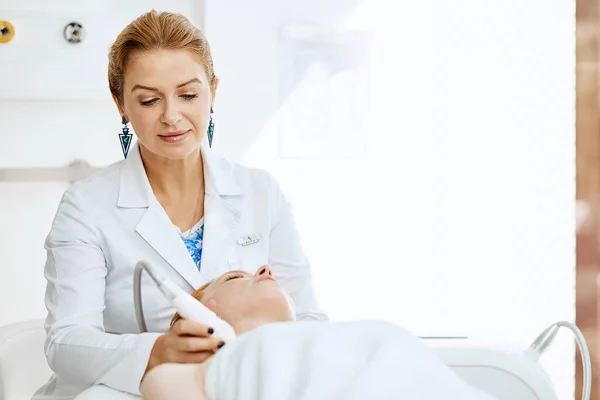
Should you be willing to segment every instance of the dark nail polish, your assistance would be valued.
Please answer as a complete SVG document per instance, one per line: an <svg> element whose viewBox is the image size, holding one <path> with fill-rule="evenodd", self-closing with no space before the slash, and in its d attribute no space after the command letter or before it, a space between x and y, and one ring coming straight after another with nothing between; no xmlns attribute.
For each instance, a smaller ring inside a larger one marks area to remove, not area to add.
<svg viewBox="0 0 600 400"><path fill-rule="evenodd" d="M208 330L208 334L213 334L214 332L214 330L211 326Z"/></svg>
<svg viewBox="0 0 600 400"><path fill-rule="evenodd" d="M218 344L218 348L222 348L225 344L225 342L219 342Z"/></svg>

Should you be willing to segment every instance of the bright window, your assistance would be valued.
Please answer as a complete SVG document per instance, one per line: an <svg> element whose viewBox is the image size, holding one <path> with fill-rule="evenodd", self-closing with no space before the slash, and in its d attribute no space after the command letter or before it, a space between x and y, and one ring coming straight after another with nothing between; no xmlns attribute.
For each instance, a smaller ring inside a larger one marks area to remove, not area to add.
<svg viewBox="0 0 600 400"><path fill-rule="evenodd" d="M421 335L464 335L503 345L528 346L538 333L556 320L575 320L575 2L511 1L498 2L433 0L426 2L391 2L367 8L360 6L340 21L341 33L293 26L281 38L280 106L242 162L267 168L277 177L293 204L307 253L312 261L316 289L321 303L333 320L380 318L391 320ZM570 333L562 335L541 361L564 399L572 398L574 389L574 345Z"/></svg>

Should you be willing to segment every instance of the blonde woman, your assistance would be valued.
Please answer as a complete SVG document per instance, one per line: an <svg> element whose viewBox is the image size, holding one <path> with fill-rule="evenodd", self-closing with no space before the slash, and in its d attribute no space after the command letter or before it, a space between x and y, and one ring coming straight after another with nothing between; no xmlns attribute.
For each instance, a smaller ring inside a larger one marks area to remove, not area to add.
<svg viewBox="0 0 600 400"><path fill-rule="evenodd" d="M190 293L225 272L235 269L254 271L257 265L268 264L295 303L297 320L323 320L327 318L319 309L312 287L310 267L301 247L290 206L273 178L264 171L240 166L221 158L210 149L212 140L219 136L212 117L219 80L215 73L209 45L203 34L182 15L152 11L137 18L122 31L113 44L109 54L108 84L120 116L122 133L115 137L115 146L121 146L125 159L110 166L98 175L77 183L67 190L60 203L46 242L47 260L45 267L47 320L46 356L54 375L33 399L72 399L85 391L86 395L98 390L126 396L139 395L139 386L144 374L162 363L201 363L223 345L209 326L189 323L167 334L173 310L151 281L144 279L142 290L149 332L138 332L133 304L133 266L140 260L148 260L168 277Z"/></svg>

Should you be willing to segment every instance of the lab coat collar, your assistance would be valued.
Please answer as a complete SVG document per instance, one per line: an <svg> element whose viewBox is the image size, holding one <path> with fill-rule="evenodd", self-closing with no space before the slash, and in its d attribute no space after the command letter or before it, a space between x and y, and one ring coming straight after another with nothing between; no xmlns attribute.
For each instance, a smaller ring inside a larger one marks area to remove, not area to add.
<svg viewBox="0 0 600 400"><path fill-rule="evenodd" d="M132 209L147 208L135 228L140 236L173 268L195 289L222 273L223 263L228 246L232 239L241 215L240 211L228 201L228 197L244 194L235 177L232 164L211 151L206 143L202 143L201 148L204 166L205 188L203 253L201 263L201 273L196 266L180 236L170 220L167 214L154 195L146 175L139 150L139 146L136 141L122 167L118 203L119 207Z"/></svg>
<svg viewBox="0 0 600 400"><path fill-rule="evenodd" d="M207 194L213 194L221 196L228 196L243 195L243 190L236 180L232 169L234 168L233 164L223 158L210 149L206 140L201 143L200 149L202 156L204 168L205 190Z"/></svg>
<svg viewBox="0 0 600 400"><path fill-rule="evenodd" d="M121 172L118 200L118 207L131 208L148 207L155 198L144 168L141 156L138 142L136 141L132 146L127 159L123 161ZM238 195L243 194L243 190L236 181L233 173L231 164L211 150L205 140L201 144L200 149L203 161L205 185L205 190L206 194L214 194L219 196Z"/></svg>

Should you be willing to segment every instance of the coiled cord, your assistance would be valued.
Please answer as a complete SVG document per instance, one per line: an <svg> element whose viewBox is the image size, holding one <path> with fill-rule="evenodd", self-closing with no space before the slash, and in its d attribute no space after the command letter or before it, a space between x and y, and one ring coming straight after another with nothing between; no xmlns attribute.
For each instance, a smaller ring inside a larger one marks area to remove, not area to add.
<svg viewBox="0 0 600 400"><path fill-rule="evenodd" d="M133 283L134 303L137 324L141 333L148 332L145 320L142 301L141 285L142 273L146 271L159 287L164 280L161 276L160 277L147 261L139 261L134 268L134 279Z"/></svg>
<svg viewBox="0 0 600 400"><path fill-rule="evenodd" d="M535 340L525 353L528 357L537 362L541 356L552 343L561 327L565 327L571 330L574 334L581 354L583 367L583 385L582 400L590 400L591 395L592 375L592 369L590 353L584 336L579 328L575 324L565 321L561 321L552 325L541 333Z"/></svg>

